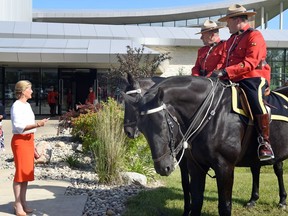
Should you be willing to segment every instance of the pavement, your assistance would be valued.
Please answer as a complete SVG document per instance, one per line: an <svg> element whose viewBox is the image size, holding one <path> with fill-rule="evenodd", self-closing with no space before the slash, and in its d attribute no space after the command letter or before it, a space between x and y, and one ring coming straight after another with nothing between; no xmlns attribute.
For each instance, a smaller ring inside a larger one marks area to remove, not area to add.
<svg viewBox="0 0 288 216"><path fill-rule="evenodd" d="M72 184L68 181L52 180L36 180L28 183L27 196L27 200L29 207L33 208L34 212L29 215L36 216L82 216L82 212L84 208L87 199L87 195L82 195L68 196L64 195L66 188ZM14 196L12 186L13 181L8 179L8 176L13 176L15 170L7 170L1 169L1 163L0 166L0 216L8 216L15 215L13 207L14 200ZM57 136L58 117L52 117L47 123L44 127L38 128L36 133L34 134L37 139L43 135L53 135ZM11 148L10 143L12 135L11 123L11 119L6 119L2 121L5 139L5 152L0 152L0 158L2 154L11 154Z"/></svg>

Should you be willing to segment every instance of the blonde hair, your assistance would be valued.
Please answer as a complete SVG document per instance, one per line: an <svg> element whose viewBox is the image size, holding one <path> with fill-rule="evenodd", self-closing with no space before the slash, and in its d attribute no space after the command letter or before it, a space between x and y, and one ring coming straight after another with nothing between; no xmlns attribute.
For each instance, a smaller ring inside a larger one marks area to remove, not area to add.
<svg viewBox="0 0 288 216"><path fill-rule="evenodd" d="M32 88L32 85L30 81L26 80L22 80L18 81L15 85L15 89L14 91L16 99L19 99L21 96L23 91L25 91L30 85Z"/></svg>

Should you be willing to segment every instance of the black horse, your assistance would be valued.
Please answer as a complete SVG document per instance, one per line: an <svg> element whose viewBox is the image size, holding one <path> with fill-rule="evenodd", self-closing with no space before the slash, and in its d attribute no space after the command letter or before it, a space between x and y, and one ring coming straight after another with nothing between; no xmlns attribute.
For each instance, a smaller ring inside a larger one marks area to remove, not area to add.
<svg viewBox="0 0 288 216"><path fill-rule="evenodd" d="M253 175L253 191L259 184L260 166L277 163L278 167L274 165L274 170L278 178L280 190L280 205L286 205L286 194L283 183L282 161L288 157L288 149L285 145L287 140L285 137L288 131L288 123L281 121L272 121L271 126L271 143L275 156L275 160L260 162L257 156L257 137L254 129L247 129L251 126L245 124L240 116L231 110L231 89L226 85L221 82L216 82L210 79L188 76L190 77L178 77L168 78L149 90L138 102L126 96L125 100L130 101L137 110L138 120L138 127L146 138L150 146L155 169L160 175L169 175L174 169L174 157L182 146L185 145L188 140L190 144L185 156L189 158L188 165L191 177L192 209L191 211L193 215L200 215L203 202L203 197L206 173L210 167L215 171L217 182L219 201L219 215L231 215L231 206L233 179L235 166L240 166L251 167ZM181 130L183 133L183 140L178 147L173 142L175 136L182 135ZM258 191L254 196L258 196Z"/></svg>
<svg viewBox="0 0 288 216"><path fill-rule="evenodd" d="M139 100L146 92L149 89L155 84L158 84L166 78L161 77L141 78L135 81L132 75L128 73L127 78L128 83L125 90L125 95L129 95L137 100ZM180 160L179 166L181 175L181 181L184 199L184 209L183 216L188 216L191 210L191 202L189 190L189 185L190 181L189 176L189 171L188 173L186 158ZM136 109L129 103L125 101L124 122L124 130L126 134L129 138L135 138L139 135L139 131L137 125L137 116L135 115ZM177 154L177 159L180 159L181 155Z"/></svg>
<svg viewBox="0 0 288 216"><path fill-rule="evenodd" d="M165 79L164 77L160 77L140 78L137 80L135 80L132 75L133 74L127 73L127 80L126 85L124 91L126 95L129 95L137 100L139 100L146 92L149 89L154 85L159 83ZM134 138L138 137L139 133L139 131L137 127L137 121L135 113L135 108L125 101L124 122L124 130L126 134L129 138Z"/></svg>

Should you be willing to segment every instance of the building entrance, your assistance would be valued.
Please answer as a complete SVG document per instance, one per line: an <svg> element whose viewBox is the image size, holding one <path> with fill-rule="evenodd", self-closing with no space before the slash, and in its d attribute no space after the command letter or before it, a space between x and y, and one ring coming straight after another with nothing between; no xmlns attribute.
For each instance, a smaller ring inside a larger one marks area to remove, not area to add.
<svg viewBox="0 0 288 216"><path fill-rule="evenodd" d="M76 103L77 104L85 104L86 99L89 92L89 87L93 87L95 93L96 91L97 82L96 80L97 74L95 69L60 69L59 78L59 108L58 112L60 115L64 113L70 109L71 108L69 104L71 99L72 108L75 108Z"/></svg>

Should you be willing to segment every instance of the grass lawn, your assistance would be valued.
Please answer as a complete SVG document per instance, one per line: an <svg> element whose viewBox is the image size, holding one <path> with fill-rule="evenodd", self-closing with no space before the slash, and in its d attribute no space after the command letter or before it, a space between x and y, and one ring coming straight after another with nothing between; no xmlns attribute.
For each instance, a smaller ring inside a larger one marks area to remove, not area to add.
<svg viewBox="0 0 288 216"><path fill-rule="evenodd" d="M252 184L252 176L249 168L236 168L234 180L232 204L232 215L235 216L261 216L267 216L278 215L276 216L288 215L288 210L281 210L277 208L279 200L277 179L273 171L273 166L266 166L261 169L260 182L260 197L255 208L248 210L242 206L250 199ZM130 199L127 203L127 211L122 215L127 216L180 216L183 212L183 200L179 167L169 177L158 177L164 186L142 192L138 195ZM216 184L216 180L206 176L206 186L202 211L202 216L214 216L218 215L218 197ZM284 171L284 182L287 186L288 170Z"/></svg>

